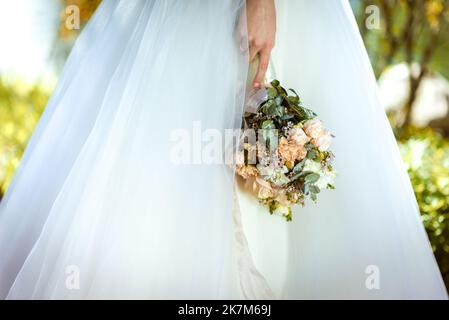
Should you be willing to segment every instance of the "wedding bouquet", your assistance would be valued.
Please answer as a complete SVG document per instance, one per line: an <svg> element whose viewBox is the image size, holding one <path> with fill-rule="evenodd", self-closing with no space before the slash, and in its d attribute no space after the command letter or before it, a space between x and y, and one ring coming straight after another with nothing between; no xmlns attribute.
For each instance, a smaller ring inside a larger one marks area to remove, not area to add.
<svg viewBox="0 0 449 320"><path fill-rule="evenodd" d="M297 204L304 205L306 198L316 201L318 193L324 189L334 189L334 181L336 174L332 166L333 155L329 148L333 137L313 111L302 106L299 96L293 89L289 89L291 95L280 85L279 81L273 80L270 85L257 91L248 99L247 108L243 117L243 132L236 161L236 173L252 185L252 190L262 204L266 206L271 214L277 214L285 217L287 221L292 221L292 206Z"/></svg>

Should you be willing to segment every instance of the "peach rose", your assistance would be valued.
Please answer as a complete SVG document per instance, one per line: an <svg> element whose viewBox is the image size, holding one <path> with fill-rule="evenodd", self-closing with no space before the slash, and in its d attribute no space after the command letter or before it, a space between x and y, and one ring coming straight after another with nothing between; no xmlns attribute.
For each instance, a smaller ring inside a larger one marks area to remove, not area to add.
<svg viewBox="0 0 449 320"><path fill-rule="evenodd" d="M256 176L258 175L258 171L256 167L252 165L237 165L236 168L236 172L245 179L247 179L252 176Z"/></svg>
<svg viewBox="0 0 449 320"><path fill-rule="evenodd" d="M272 188L268 188L261 186L259 189L258 194L258 198L261 199L265 199L272 198L275 194L275 193Z"/></svg>
<svg viewBox="0 0 449 320"><path fill-rule="evenodd" d="M305 158L307 154L307 152L304 147L304 145L299 144L293 141L288 141L285 137L281 137L280 141L279 142L278 151L281 158L286 162L293 162L296 160L301 160Z"/></svg>
<svg viewBox="0 0 449 320"><path fill-rule="evenodd" d="M276 193L276 191L274 190L269 182L259 177L256 177L254 182L253 185L253 192L257 193L259 199L266 199L274 197Z"/></svg>

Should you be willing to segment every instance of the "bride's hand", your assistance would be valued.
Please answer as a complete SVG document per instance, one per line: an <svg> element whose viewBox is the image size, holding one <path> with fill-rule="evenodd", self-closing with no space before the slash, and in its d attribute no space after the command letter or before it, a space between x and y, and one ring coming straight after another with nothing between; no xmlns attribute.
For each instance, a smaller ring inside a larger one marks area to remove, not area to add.
<svg viewBox="0 0 449 320"><path fill-rule="evenodd" d="M274 46L276 29L276 16L274 0L247 0L247 23L248 31L249 53L250 62L254 60L258 55L259 59L259 64L257 73L253 82L253 86L256 88L261 86L263 82L265 74L268 68L271 51Z"/></svg>

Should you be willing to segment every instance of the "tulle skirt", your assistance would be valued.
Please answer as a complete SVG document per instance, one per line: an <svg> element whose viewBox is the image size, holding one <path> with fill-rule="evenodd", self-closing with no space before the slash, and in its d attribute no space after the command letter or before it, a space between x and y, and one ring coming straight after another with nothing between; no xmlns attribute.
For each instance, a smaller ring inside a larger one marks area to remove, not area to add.
<svg viewBox="0 0 449 320"><path fill-rule="evenodd" d="M270 215L252 198L235 188L233 171L222 162L204 164L207 141L197 133L213 129L215 133L239 127L244 103L248 65L244 0L202 1L104 0L75 45L56 89L28 146L19 169L0 207L0 297L13 299L172 298L447 298L446 291L421 222L411 186L401 162L395 141L377 97L375 79L347 1L278 1L278 36L271 66L272 73L288 86L299 89L304 103L314 109L336 135L333 149L336 155L337 190L321 193L318 202L296 210L291 224ZM173 144L182 141L191 151L177 164ZM369 284L374 269L377 278L375 287Z"/></svg>

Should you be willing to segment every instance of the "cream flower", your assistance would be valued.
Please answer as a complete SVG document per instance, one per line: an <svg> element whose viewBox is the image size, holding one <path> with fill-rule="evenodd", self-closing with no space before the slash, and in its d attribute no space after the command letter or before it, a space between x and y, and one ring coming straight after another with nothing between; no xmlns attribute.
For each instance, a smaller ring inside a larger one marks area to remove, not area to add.
<svg viewBox="0 0 449 320"><path fill-rule="evenodd" d="M336 172L334 171L329 170L325 170L320 174L320 178L315 184L316 186L321 189L326 189L328 185L329 184L333 184L336 177Z"/></svg>
<svg viewBox="0 0 449 320"><path fill-rule="evenodd" d="M308 141L309 143L310 139L302 129L298 127L293 127L295 128L292 128L289 134L288 139L289 140L296 143L300 145L305 145Z"/></svg>
<svg viewBox="0 0 449 320"><path fill-rule="evenodd" d="M259 189L258 194L258 198L261 199L266 199L271 198L275 195L275 191L274 193L273 189L261 186Z"/></svg>
<svg viewBox="0 0 449 320"><path fill-rule="evenodd" d="M312 118L314 119L309 120L304 123L304 127L303 127L306 134L310 137L314 139L316 139L322 136L325 132L325 128L322 122L317 118Z"/></svg>

